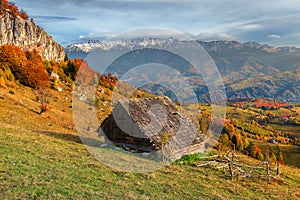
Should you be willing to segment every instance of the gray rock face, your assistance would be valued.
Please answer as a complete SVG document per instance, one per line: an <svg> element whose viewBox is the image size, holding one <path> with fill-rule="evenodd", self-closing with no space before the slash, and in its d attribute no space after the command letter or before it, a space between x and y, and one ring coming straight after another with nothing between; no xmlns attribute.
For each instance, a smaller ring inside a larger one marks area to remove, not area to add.
<svg viewBox="0 0 300 200"><path fill-rule="evenodd" d="M4 14L0 16L0 46L7 44L14 45L19 47L23 50L30 50L37 49L41 56L45 59L50 61L51 60L60 61L64 60L65 56L64 48L53 40L51 36L50 36L40 27L31 22L25 20L20 17L16 17L12 16L9 12L5 12Z"/></svg>

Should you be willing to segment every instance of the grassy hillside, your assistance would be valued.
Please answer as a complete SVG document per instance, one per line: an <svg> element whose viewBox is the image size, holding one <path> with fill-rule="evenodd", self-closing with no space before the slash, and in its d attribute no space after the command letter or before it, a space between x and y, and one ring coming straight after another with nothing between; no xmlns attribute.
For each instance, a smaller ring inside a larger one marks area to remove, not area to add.
<svg viewBox="0 0 300 200"><path fill-rule="evenodd" d="M271 138L275 138L275 140L279 142L279 148L283 155L284 162L289 165L300 167L300 161L299 163L300 155L300 146L298 145L282 144L281 139L285 137L281 133L281 136L275 136L280 132L285 133L291 136L299 137L300 125L290 125L284 121L279 122L283 124L276 124L272 122L260 125L256 124L252 124L252 120L260 121L254 116L258 116L263 118L267 116L267 114L271 114L273 116L277 116L280 120L280 116L287 115L293 116L291 115L295 114L291 111L299 108L286 109L288 108L281 108L277 110L270 110L264 111L260 109L251 107L244 109L238 107L232 106L228 106L227 109L228 118L234 122L236 128L236 132L241 133L241 129L245 130L244 136L259 146L263 152L278 152L277 144L272 144L267 141ZM296 116L295 119L299 120L299 116Z"/></svg>
<svg viewBox="0 0 300 200"><path fill-rule="evenodd" d="M269 187L265 179L250 179L232 180L221 172L207 168L201 168L191 165L177 165L173 164L158 171L146 174L134 174L115 171L99 162L89 154L73 129L71 102L70 92L65 87L63 92L52 91L53 98L50 102L51 110L41 115L37 114L39 110L39 103L35 101L36 95L34 90L20 86L16 88L1 89L0 94L0 191L0 199L113 199L246 199L300 199L300 173L299 169L286 166L281 169L283 173L281 177L283 182L272 182ZM249 163L256 163L254 159L249 158Z"/></svg>
<svg viewBox="0 0 300 200"><path fill-rule="evenodd" d="M288 125L284 125L272 124L272 128L273 127L278 130L282 130L283 131L288 132L292 135L297 136L295 137L300 137L300 131L299 126Z"/></svg>
<svg viewBox="0 0 300 200"><path fill-rule="evenodd" d="M1 158L0 163L1 167L0 178L1 182L0 196L2 199L23 198L55 198L66 199L75 198L79 199L86 198L94 198L148 199L163 199L161 198L193 199L296 199L300 197L299 186L300 188L300 174L298 169L287 167L282 168L285 183L280 183L274 182L268 187L266 180L261 179L253 180L232 180L223 176L222 173L210 169L200 168L189 165L172 165L155 172L148 174L133 174L114 171L95 160L86 150L76 135L62 133L21 131L13 128L6 127L2 124L0 131L1 140L0 144Z"/></svg>

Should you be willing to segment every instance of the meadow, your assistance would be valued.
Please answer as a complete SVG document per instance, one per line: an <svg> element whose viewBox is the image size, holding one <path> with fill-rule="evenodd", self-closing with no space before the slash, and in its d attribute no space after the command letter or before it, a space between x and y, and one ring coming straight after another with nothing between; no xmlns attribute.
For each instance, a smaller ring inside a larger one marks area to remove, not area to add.
<svg viewBox="0 0 300 200"><path fill-rule="evenodd" d="M300 185L300 169L289 166L281 166L281 172L280 181L273 181L269 186L265 179L250 178L232 179L216 169L196 167L192 161L187 164L175 163L153 172L141 174L121 172L113 169L96 160L87 150L74 129L72 110L71 94L68 88L64 88L63 92L51 91L52 97L50 103L51 109L46 113L38 115L40 103L36 101L36 91L22 86L12 88L0 90L0 199L7 199L300 199L299 189ZM258 161L249 157L246 162L257 165ZM102 115L107 115L106 111L101 111Z"/></svg>

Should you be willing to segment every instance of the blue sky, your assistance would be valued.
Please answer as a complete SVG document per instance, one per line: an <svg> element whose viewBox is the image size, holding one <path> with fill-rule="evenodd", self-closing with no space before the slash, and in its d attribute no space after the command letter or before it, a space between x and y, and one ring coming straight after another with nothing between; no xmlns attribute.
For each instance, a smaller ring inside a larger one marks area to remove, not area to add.
<svg viewBox="0 0 300 200"><path fill-rule="evenodd" d="M204 40L237 40L242 42L249 41L254 41L279 46L289 45L300 46L300 0L251 0L188 0L184 1L174 0L71 0L13 0L21 8L22 8L42 27L59 42L63 44L67 44L82 38L90 38L95 37L104 38L128 30L146 27L159 27L173 29L197 35Z"/></svg>

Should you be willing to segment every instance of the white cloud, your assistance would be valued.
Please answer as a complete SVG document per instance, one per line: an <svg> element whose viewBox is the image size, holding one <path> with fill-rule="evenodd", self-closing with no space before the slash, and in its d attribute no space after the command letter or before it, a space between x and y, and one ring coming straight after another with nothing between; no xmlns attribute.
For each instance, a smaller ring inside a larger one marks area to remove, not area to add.
<svg viewBox="0 0 300 200"><path fill-rule="evenodd" d="M279 35L275 34L271 34L266 37L269 39L279 39L282 37Z"/></svg>
<svg viewBox="0 0 300 200"><path fill-rule="evenodd" d="M204 41L221 40L238 40L238 38L231 36L225 33L219 33L207 32L203 32L199 34L198 37L200 40Z"/></svg>
<svg viewBox="0 0 300 200"><path fill-rule="evenodd" d="M82 39L86 37L83 35L79 35L79 39Z"/></svg>
<svg viewBox="0 0 300 200"><path fill-rule="evenodd" d="M244 24L246 25L241 25L239 28L243 30L250 31L257 30L261 28L262 26L259 24Z"/></svg>

